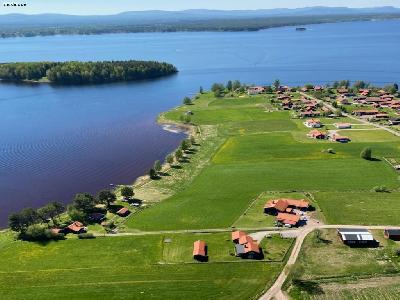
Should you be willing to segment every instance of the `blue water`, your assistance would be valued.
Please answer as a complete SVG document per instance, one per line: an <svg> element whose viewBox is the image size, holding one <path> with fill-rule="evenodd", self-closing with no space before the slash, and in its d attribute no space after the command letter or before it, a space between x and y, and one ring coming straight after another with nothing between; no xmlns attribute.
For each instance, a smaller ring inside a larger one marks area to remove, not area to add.
<svg viewBox="0 0 400 300"><path fill-rule="evenodd" d="M178 75L162 79L137 83L76 87L55 87L47 84L31 85L0 84L0 226L6 225L7 214L27 206L35 207L51 200L59 200L67 203L76 192L88 191L93 193L111 183L129 183L148 170L156 159L161 159L177 145L182 136L164 131L154 122L157 114L179 104L184 96L195 93L200 85L207 88L214 82L224 82L230 79L237 79L249 83L266 84L278 78L285 84L294 85L308 83L322 84L341 79L356 80L360 79L381 85L398 81L400 77L400 62L398 58L400 42L400 21L379 21L313 25L307 26L309 30L299 33L292 27L278 28L256 32L224 33L151 33L90 36L60 36L4 39L0 41L0 62L52 60L105 60L130 59L161 60L175 64L180 71Z"/></svg>

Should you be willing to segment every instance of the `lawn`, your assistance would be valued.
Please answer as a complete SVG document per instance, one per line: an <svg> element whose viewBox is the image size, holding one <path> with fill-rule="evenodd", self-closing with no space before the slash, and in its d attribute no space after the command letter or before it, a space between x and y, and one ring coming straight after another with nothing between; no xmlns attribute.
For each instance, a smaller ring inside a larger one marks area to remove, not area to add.
<svg viewBox="0 0 400 300"><path fill-rule="evenodd" d="M98 238L93 240L81 240L75 239L50 243L46 245L21 242L10 243L7 247L2 248L2 263L0 267L0 299L163 299L181 299L185 298L196 299L250 299L263 290L266 285L270 284L282 267L281 263L227 264L193 264L171 265L160 264L162 249L162 236Z"/></svg>
<svg viewBox="0 0 400 300"><path fill-rule="evenodd" d="M387 193L365 192L320 192L314 194L315 198L325 216L327 221L332 224L349 224L372 225L400 225L400 207L399 205L400 193L397 192Z"/></svg>

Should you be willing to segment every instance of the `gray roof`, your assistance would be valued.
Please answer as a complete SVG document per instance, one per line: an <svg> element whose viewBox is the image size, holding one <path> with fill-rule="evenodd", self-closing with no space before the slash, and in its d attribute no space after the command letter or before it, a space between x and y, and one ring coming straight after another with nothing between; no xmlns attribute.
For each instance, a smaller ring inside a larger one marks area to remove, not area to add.
<svg viewBox="0 0 400 300"><path fill-rule="evenodd" d="M245 249L244 245L236 244L235 243L236 254L238 255L245 254Z"/></svg>

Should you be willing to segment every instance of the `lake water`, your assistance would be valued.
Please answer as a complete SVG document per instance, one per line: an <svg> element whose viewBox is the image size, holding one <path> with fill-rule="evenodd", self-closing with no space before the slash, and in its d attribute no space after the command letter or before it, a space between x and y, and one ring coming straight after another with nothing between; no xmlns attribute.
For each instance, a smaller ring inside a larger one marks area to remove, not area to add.
<svg viewBox="0 0 400 300"><path fill-rule="evenodd" d="M0 62L52 60L109 60L128 59L161 60L175 64L180 71L178 75L162 79L137 83L76 87L56 87L48 85L28 85L0 84L0 226L6 225L8 213L29 206L36 207L52 200L68 202L76 192L95 192L112 184L128 184L148 170L156 159L161 159L176 147L184 135L166 132L155 123L156 116L161 112L180 104L183 96L195 94L200 85L207 88L214 82L225 82L230 79L237 79L248 83L265 84L279 78L283 84L326 83L341 79L364 80L377 84L392 83L400 79L400 62L398 58L400 42L400 21L381 21L312 25L304 32L296 32L293 27L278 28L256 32L224 33L154 33L89 36L61 36L5 39L0 40Z"/></svg>

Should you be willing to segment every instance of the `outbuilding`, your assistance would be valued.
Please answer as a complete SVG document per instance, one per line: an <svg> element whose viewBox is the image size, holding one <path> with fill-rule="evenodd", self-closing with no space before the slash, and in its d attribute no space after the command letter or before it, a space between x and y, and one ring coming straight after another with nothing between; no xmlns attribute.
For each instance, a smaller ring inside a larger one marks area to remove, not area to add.
<svg viewBox="0 0 400 300"><path fill-rule="evenodd" d="M388 239L399 241L400 241L400 229L385 229L384 232L384 237Z"/></svg>
<svg viewBox="0 0 400 300"><path fill-rule="evenodd" d="M197 241L195 241L193 247L193 258L198 261L204 262L208 260L207 249L207 245L205 241L199 240Z"/></svg>
<svg viewBox="0 0 400 300"><path fill-rule="evenodd" d="M337 230L338 234L342 242L346 245L353 247L375 247L379 246L379 242L375 240L373 236L367 229L360 228L340 228L338 229Z"/></svg>
<svg viewBox="0 0 400 300"><path fill-rule="evenodd" d="M117 211L117 215L122 216L120 217L125 217L129 215L130 214L130 210L128 208L124 207L122 208L121 209Z"/></svg>

